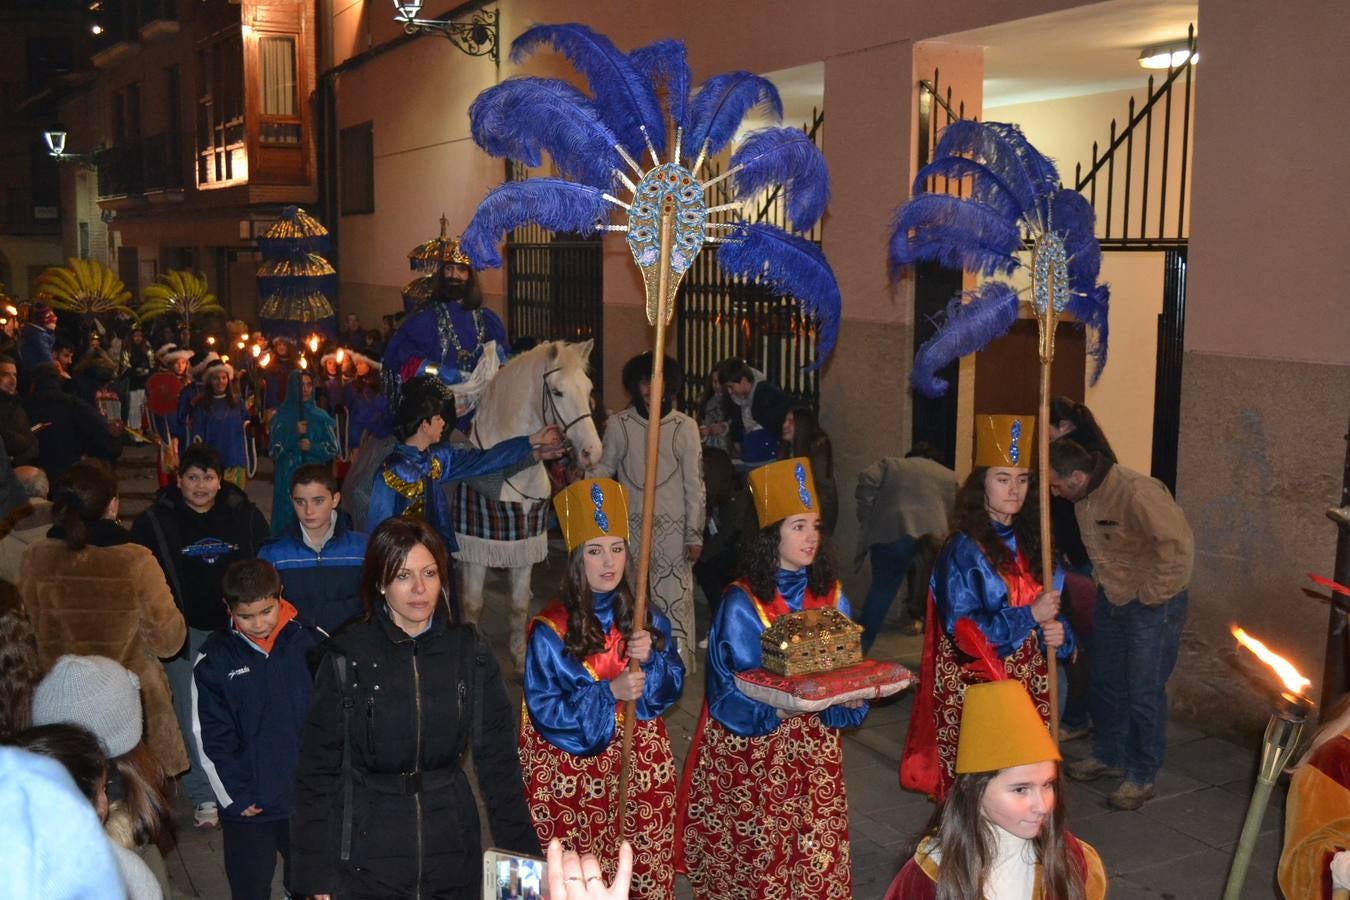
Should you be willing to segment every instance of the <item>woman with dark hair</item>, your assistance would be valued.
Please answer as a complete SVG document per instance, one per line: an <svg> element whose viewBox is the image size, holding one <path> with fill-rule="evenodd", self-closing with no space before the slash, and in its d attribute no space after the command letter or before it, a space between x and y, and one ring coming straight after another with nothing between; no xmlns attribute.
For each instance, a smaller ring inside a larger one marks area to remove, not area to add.
<svg viewBox="0 0 1350 900"><path fill-rule="evenodd" d="M569 557L558 596L530 623L524 674L524 704L520 750L530 806L541 845L557 837L600 857L611 877L622 837L634 839L633 898L671 898L674 890L673 848L676 786L674 762L662 715L681 695L684 672L666 617L648 607L646 623L634 623L634 599L627 573L629 531L627 501L622 486L609 479L578 480L553 499ZM636 700L632 771L626 821L620 826L612 808L619 789L622 703ZM630 659L641 663L637 672L629 668Z"/></svg>
<svg viewBox="0 0 1350 900"><path fill-rule="evenodd" d="M109 656L138 677L143 695L146 741L159 764L172 776L189 769L189 762L183 736L173 712L171 688L161 659L173 657L183 646L187 627L153 552L137 543L117 521L119 502L116 477L104 463L85 459L71 468L53 489L52 521L48 537L30 547L21 562L19 588L33 622L41 662L48 667L64 654Z"/></svg>
<svg viewBox="0 0 1350 900"><path fill-rule="evenodd" d="M705 521L705 495L703 482L701 443L697 422L673 407L683 385L683 370L674 358L667 356L663 362L663 396L660 400L659 444L649 579L649 591L654 603L670 620L678 651L687 671L695 670L695 640L694 580L691 567L701 554ZM646 483L646 451L653 357L649 352L631 358L623 368L623 381L631 399L630 406L612 416L605 429L602 458L589 474L617 480L625 489L630 500L630 533L639 533Z"/></svg>
<svg viewBox="0 0 1350 900"><path fill-rule="evenodd" d="M35 633L19 592L10 582L0 581L0 742L30 726L32 695L44 672L38 653Z"/></svg>
<svg viewBox="0 0 1350 900"><path fill-rule="evenodd" d="M240 397L234 382L234 368L217 358L208 364L201 378L203 389L190 405L188 416L187 434L190 443L205 443L214 447L220 452L224 467L223 479L242 489L246 486L248 464L245 430L249 417L248 409Z"/></svg>
<svg viewBox="0 0 1350 900"><path fill-rule="evenodd" d="M889 888L885 900L1035 900L1100 900L1107 895L1107 878L1096 850L1067 831L1059 768L1060 754L1025 689L1015 680L998 680L971 686L961 716L955 780L916 851Z"/></svg>
<svg viewBox="0 0 1350 900"><path fill-rule="evenodd" d="M838 495L834 475L832 446L829 436L820 425L817 413L808 406L797 406L787 412L780 429L781 440L779 458L805 457L810 459L820 499L821 508L822 530L828 536L833 534L838 518Z"/></svg>
<svg viewBox="0 0 1350 900"><path fill-rule="evenodd" d="M336 421L315 404L315 378L307 371L297 369L290 373L285 399L269 423L270 453L275 465L271 528L272 536L287 534L294 520L294 513L290 499L290 484L292 473L302 465L331 463L339 454Z"/></svg>
<svg viewBox="0 0 1350 900"><path fill-rule="evenodd" d="M973 623L979 631L978 648L989 647L999 658L1007 677L1023 683L1046 722L1050 718L1047 652L1055 651L1061 660L1072 657L1074 636L1059 612L1061 572L1055 571L1053 586L1045 588L1041 564L1038 510L1030 471L1035 423L1034 416L976 416L975 467L956 495L955 529L938 556L931 578L919 691L913 706L901 764L901 785L942 800L953 781L958 741L958 724L967 686L987 679L969 666L972 646L960 638L958 622Z"/></svg>
<svg viewBox="0 0 1350 900"><path fill-rule="evenodd" d="M1052 535L1055 552L1066 566L1064 606L1078 638L1080 654L1068 668L1068 687L1060 734L1061 740L1071 740L1085 736L1091 731L1091 652L1097 588L1091 578L1093 566L1083 541L1073 503L1056 495L1051 498ZM1116 462L1116 454L1090 409L1082 403L1064 396L1052 399L1050 406L1050 435L1052 441L1069 436L1087 451Z"/></svg>
<svg viewBox="0 0 1350 900"><path fill-rule="evenodd" d="M536 856L541 851L526 807L516 746L518 710L509 700L494 654L473 626L454 622L450 616L447 552L435 530L423 520L395 517L382 522L369 539L360 590L365 615L348 622L332 636L320 665L301 742L291 834L291 891L320 898L438 897L476 899L481 888L480 827L475 799L461 765L464 752L471 748L479 790L485 797L495 846Z"/></svg>
<svg viewBox="0 0 1350 900"><path fill-rule="evenodd" d="M851 701L804 715L756 701L737 688L736 673L762 667L761 636L777 617L806 609L835 608L848 617L849 605L823 545L818 500L808 459L788 459L753 469L749 478L760 530L743 558L743 577L727 587L709 634L705 702L697 733L685 764L678 805L676 870L686 872L697 896L709 898L852 898L846 797L839 730L859 726L869 710L864 700Z"/></svg>

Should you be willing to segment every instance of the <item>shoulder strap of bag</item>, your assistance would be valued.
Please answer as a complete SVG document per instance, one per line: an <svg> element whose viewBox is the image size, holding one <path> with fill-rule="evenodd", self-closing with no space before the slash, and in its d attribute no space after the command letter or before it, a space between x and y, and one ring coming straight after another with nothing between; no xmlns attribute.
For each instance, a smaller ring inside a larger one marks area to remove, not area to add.
<svg viewBox="0 0 1350 900"><path fill-rule="evenodd" d="M340 851L340 861L347 862L350 858L353 824L352 808L353 804L353 780L351 754L352 745L350 727L354 699L347 683L347 657L341 654L333 654L332 658L338 681L342 705L343 728L342 775L342 800L343 806Z"/></svg>

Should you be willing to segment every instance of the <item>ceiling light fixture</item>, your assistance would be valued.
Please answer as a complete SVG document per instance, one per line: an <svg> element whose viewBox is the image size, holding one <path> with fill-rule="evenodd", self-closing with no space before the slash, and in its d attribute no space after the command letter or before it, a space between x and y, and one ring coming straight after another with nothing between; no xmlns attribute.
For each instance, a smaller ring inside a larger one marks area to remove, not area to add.
<svg viewBox="0 0 1350 900"><path fill-rule="evenodd" d="M1198 62L1199 56L1193 41L1184 39L1166 44L1149 47L1142 50L1138 58L1139 65L1146 69L1166 69L1179 67L1189 62L1193 65Z"/></svg>

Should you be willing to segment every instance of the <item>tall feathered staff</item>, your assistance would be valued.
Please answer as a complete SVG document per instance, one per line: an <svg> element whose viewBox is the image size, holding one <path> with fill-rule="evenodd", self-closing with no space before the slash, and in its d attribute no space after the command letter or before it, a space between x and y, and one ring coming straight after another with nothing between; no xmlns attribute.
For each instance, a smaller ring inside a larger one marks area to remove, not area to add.
<svg viewBox="0 0 1350 900"><path fill-rule="evenodd" d="M1068 311L1089 329L1093 384L1106 364L1109 288L1097 282L1101 260L1091 205L1078 192L1061 188L1055 166L1029 143L1016 125L962 120L947 126L937 144L933 161L917 173L912 196L897 212L888 250L892 271L926 260L991 278L975 289L952 298L938 332L918 350L911 375L912 388L928 397L940 396L949 386L936 372L961 356L978 351L1009 330L1018 317L1018 307L1025 292L1038 319L1040 375L1038 460L1042 570L1046 579L1053 572L1048 473L1050 383L1057 316ZM923 186L934 176L953 180L969 187L967 198L927 191ZM1056 660L1053 653L1048 655L1052 731L1058 736ZM1020 290L1004 278L1029 268L1032 285ZM1029 262L1021 256L1029 248Z"/></svg>
<svg viewBox="0 0 1350 900"><path fill-rule="evenodd" d="M513 62L546 45L563 54L587 81L589 95L561 80L533 77L512 78L481 93L470 107L472 137L487 153L539 167L546 152L560 176L502 184L482 200L462 238L462 247L478 268L501 265L496 245L506 231L530 222L560 232L622 231L645 282L648 320L654 327L654 359L662 359L679 282L705 244L718 244L718 264L730 275L757 279L779 294L792 295L819 324L819 367L830 353L837 331L840 297L834 275L820 250L806 239L762 223L709 223L708 214L737 208L763 189L782 184L792 231L807 231L821 218L828 198L828 175L822 154L800 130L773 127L751 133L734 151L727 173L700 183L698 175L705 162L728 146L747 114L758 107L780 120L782 104L772 83L748 72L732 72L708 78L695 93L683 43L666 39L625 54L602 35L580 24L533 26L513 42ZM634 621L645 620L655 494L644 492ZM630 700L624 718L618 822L623 826L635 715ZM660 415L652 415L647 426L646 484L655 484ZM734 201L708 208L705 192L729 178ZM651 395L663 397L662 366L653 367ZM610 223L615 209L624 212L623 224Z"/></svg>

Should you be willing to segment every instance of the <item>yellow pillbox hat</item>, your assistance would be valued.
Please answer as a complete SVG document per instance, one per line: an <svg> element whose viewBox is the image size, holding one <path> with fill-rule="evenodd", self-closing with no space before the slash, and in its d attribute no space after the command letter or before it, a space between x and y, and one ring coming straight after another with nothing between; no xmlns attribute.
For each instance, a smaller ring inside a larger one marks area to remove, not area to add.
<svg viewBox="0 0 1350 900"><path fill-rule="evenodd" d="M820 509L809 458L800 457L770 463L753 470L747 476L760 527L766 527L794 514L819 513Z"/></svg>
<svg viewBox="0 0 1350 900"><path fill-rule="evenodd" d="M1061 759L1058 748L1045 723L1041 718L1024 686L1015 679L970 685L965 694L955 767L956 774L996 771L1028 764Z"/></svg>
<svg viewBox="0 0 1350 900"><path fill-rule="evenodd" d="M568 553L589 540L602 537L619 537L627 540L629 536L629 518L626 492L620 484L612 479L584 479L573 483L555 496L553 502Z"/></svg>
<svg viewBox="0 0 1350 900"><path fill-rule="evenodd" d="M993 466L1031 468L1036 420L1035 416L998 415L977 415L975 420L974 467L989 467Z"/></svg>

